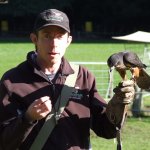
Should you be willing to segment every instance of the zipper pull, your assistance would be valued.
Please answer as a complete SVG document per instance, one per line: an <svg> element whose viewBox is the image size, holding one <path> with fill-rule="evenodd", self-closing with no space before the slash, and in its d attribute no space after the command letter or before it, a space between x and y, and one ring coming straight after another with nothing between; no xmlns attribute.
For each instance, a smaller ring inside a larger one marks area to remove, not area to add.
<svg viewBox="0 0 150 150"><path fill-rule="evenodd" d="M58 123L58 119L59 120L61 115L57 112L55 113L55 117L56 125Z"/></svg>

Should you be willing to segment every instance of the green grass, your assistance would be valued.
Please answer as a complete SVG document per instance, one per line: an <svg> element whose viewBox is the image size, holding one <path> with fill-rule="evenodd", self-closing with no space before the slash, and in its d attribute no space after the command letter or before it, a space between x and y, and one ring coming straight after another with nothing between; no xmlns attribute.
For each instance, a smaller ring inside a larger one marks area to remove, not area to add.
<svg viewBox="0 0 150 150"><path fill-rule="evenodd" d="M149 150L150 146L150 141L149 143L150 135L149 133L150 129L150 118L128 118L126 122L122 131L122 136L123 150ZM114 139L110 140L103 139L98 137L93 133L92 132L91 141L93 149L94 150L115 150L116 148L116 143L114 143Z"/></svg>
<svg viewBox="0 0 150 150"><path fill-rule="evenodd" d="M92 61L96 62L98 61L102 62L106 62L108 57L113 53L120 51L122 51L126 49L132 49L130 50L137 52L140 56L143 52L144 46L144 44L130 43L122 44L124 43L89 43L83 44L83 43L81 44L73 44L69 47L67 52L66 55L67 58L72 61Z"/></svg>
<svg viewBox="0 0 150 150"><path fill-rule="evenodd" d="M127 44L119 43L91 43L87 44L79 43L72 43L68 49L67 50L65 56L71 61L87 61L102 62L106 62L107 58L113 53L120 51L122 51L126 48L127 49L133 49L134 52L135 50L138 54L142 54L144 46L144 44L135 44L125 43ZM0 43L0 76L7 70L15 66L26 58L26 53L29 51L34 49L34 46L30 43L15 43L11 42L9 43Z"/></svg>
<svg viewBox="0 0 150 150"><path fill-rule="evenodd" d="M130 49L135 52L142 56L144 47L144 44L130 43L85 43L87 44L79 43L72 43L68 49L65 56L71 61L83 61L106 62L107 58L113 53L124 50L126 47L126 49ZM150 118L141 118L140 120L136 118L128 118L123 130L122 137L123 135L123 150L148 150L150 147L150 141L149 143L150 135L149 133L150 129ZM26 59L26 53L34 49L34 46L30 43L18 43L8 42L10 43L4 42L6 43L0 43L0 77L7 70L15 66ZM108 140L97 137L94 133L92 133L91 138L91 139L93 150L115 150L116 148L116 144L114 144L114 140ZM144 102L149 104L148 100L144 100L146 101Z"/></svg>
<svg viewBox="0 0 150 150"><path fill-rule="evenodd" d="M25 60L26 57L26 53L34 48L33 45L32 45L28 43L0 43L0 75L1 77L3 73L7 70L11 68L16 66L16 65Z"/></svg>
<svg viewBox="0 0 150 150"><path fill-rule="evenodd" d="M143 103L144 101L143 105L145 105L149 107L150 107L150 96L146 97L148 98L142 99L144 100Z"/></svg>

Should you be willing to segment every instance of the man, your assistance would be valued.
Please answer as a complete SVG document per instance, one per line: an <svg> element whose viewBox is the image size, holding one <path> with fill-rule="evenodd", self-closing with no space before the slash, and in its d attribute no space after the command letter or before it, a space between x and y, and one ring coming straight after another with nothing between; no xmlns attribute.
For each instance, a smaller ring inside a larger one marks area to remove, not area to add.
<svg viewBox="0 0 150 150"><path fill-rule="evenodd" d="M34 31L30 36L31 39L35 46L36 50L28 53L27 60L16 67L6 72L1 79L0 90L0 145L3 150L29 150L45 121L46 116L52 111L52 107L57 112L60 106L55 108L56 99L60 103L61 99L57 99L61 94L62 89L67 76L74 74L74 68L71 67L69 62L63 57L67 48L70 44L72 40L70 34L69 21L67 16L62 12L55 9L50 9L44 11L38 15L34 27ZM101 96L98 93L95 84L95 78L85 67L80 66L75 85L75 92L70 95L68 102L57 123L43 146L42 150L65 150L72 149L76 150L85 149L90 149L90 127L98 136L109 139L116 137L116 128L120 123L122 119L124 110L126 104L132 101L134 94L133 81L121 82L115 91L116 93L110 102L108 106Z"/></svg>

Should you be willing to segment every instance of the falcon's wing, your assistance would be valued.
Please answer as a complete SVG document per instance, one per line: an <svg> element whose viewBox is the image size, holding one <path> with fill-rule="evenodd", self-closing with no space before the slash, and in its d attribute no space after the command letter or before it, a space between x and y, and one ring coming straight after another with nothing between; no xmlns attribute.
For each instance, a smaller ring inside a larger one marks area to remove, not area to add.
<svg viewBox="0 0 150 150"><path fill-rule="evenodd" d="M136 53L130 52L128 52L124 54L123 59L124 62L126 66L131 67L137 67L142 68L146 68L146 65L142 63L142 62L139 58Z"/></svg>
<svg viewBox="0 0 150 150"><path fill-rule="evenodd" d="M145 69L141 69L139 75L140 76L135 78L135 79L138 86L138 87L146 90L150 89L150 76L146 71Z"/></svg>

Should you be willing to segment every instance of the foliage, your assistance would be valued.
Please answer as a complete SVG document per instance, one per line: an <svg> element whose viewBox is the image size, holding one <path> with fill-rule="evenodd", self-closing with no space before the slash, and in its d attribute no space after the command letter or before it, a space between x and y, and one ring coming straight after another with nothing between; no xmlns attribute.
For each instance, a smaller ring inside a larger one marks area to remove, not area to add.
<svg viewBox="0 0 150 150"><path fill-rule="evenodd" d="M60 9L67 7L71 7L71 0L70 1L64 0L43 0L45 1L37 0L29 0L31 1L23 0L9 0L9 1L8 5L0 5L0 14L3 15L11 15L16 17L21 16L28 15L32 15L32 14L34 15L41 11L45 9L51 8L55 8Z"/></svg>
<svg viewBox="0 0 150 150"><path fill-rule="evenodd" d="M92 30L97 31L101 31L114 32L118 31L122 32L126 32L130 33L139 30L145 30L149 31L149 22L147 18L150 14L149 7L149 0L115 0L117 1L111 0L57 0L43 0L45 1L37 0L29 0L31 1L23 0L9 0L9 3L5 5L0 5L0 18L4 18L5 17L10 19L12 17L20 17L25 18L23 17L29 16L34 18L39 12L45 9L52 8L54 8L62 10L67 13L71 21L71 25L75 29L77 29L83 31L84 29L84 25L86 21L90 21L93 22L94 29Z"/></svg>

